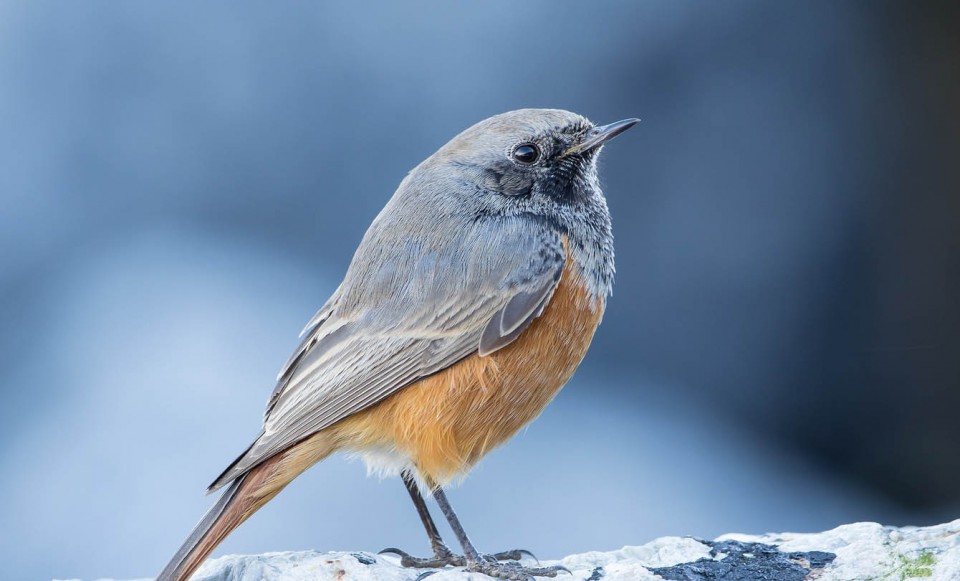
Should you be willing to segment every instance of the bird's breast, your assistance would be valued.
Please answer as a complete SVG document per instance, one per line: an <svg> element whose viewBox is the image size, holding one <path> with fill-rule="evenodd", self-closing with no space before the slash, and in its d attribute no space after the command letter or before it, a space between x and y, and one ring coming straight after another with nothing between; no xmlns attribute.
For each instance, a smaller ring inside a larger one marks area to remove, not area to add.
<svg viewBox="0 0 960 581"><path fill-rule="evenodd" d="M346 447L362 454L369 450L377 458L389 451L394 458L406 459L428 479L440 485L467 471L485 454L508 439L540 413L572 375L586 353L603 313L604 297L594 294L569 256L556 290L544 311L515 342L487 356L473 355L445 369L408 386L377 404L342 421L336 428Z"/></svg>

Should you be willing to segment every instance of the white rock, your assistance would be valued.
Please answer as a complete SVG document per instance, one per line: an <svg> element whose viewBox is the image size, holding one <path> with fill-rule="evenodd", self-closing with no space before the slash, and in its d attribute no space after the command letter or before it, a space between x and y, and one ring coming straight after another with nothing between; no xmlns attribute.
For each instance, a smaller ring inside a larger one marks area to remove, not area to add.
<svg viewBox="0 0 960 581"><path fill-rule="evenodd" d="M900 581L915 578L948 581L960 581L960 519L948 523L927 527L884 527L875 523L859 523L844 525L830 531L814 534L783 533L758 536L742 535L725 535L720 539L732 539L747 542L759 542L777 545L783 552L816 550L834 553L837 557L816 581L841 581L871 579Z"/></svg>
<svg viewBox="0 0 960 581"><path fill-rule="evenodd" d="M960 581L960 524L959 520L930 527L884 527L875 523L858 523L815 534L788 533L759 535L729 534L711 542L682 537L664 537L639 546L629 546L610 552L589 552L569 556L559 561L544 561L542 565L560 564L571 570L575 581L653 581L665 579L703 580L719 578L745 580L753 578L795 580L839 581L928 579L932 581ZM400 568L396 558L359 552L340 552L324 553L309 551L272 553L251 556L231 555L209 560L194 574L193 581L412 581L423 571ZM444 569L429 577L430 581L488 580L484 575L466 573L458 569Z"/></svg>

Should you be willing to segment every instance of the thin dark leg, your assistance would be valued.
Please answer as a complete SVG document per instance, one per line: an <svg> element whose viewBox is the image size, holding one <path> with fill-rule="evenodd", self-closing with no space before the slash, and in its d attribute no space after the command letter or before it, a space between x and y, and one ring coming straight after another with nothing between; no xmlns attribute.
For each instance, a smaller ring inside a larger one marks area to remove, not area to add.
<svg viewBox="0 0 960 581"><path fill-rule="evenodd" d="M438 559L445 557L449 558L453 556L452 553L443 541L435 523L430 514L425 501L421 494L414 478L408 471L402 471L401 477L406 488L415 506L430 540L431 545Z"/></svg>
<svg viewBox="0 0 960 581"><path fill-rule="evenodd" d="M491 577L507 580L526 581L530 580L535 576L555 577L560 571L571 573L567 568L561 566L541 567L524 567L518 561L521 551L517 551L514 560L505 563L498 560L499 555L481 555L472 544L441 487L433 489L433 495L437 503L462 547L466 558L466 570L483 573Z"/></svg>
<svg viewBox="0 0 960 581"><path fill-rule="evenodd" d="M420 493L413 475L407 471L402 471L401 477L408 492L415 506L430 540L435 555L431 558L423 558L415 557L397 548L387 548L380 551L380 553L391 553L401 557L401 565L405 567L424 568L442 568L446 566L462 566L466 563L464 557L453 553L444 543L436 525L429 512L426 502Z"/></svg>
<svg viewBox="0 0 960 581"><path fill-rule="evenodd" d="M405 567L424 568L442 568L446 566L457 567L467 565L472 561L476 564L479 560L492 561L504 560L517 561L525 555L533 556L529 551L521 550L506 551L492 555L480 556L467 538L442 490L437 488L434 493L435 498L439 494L443 499L441 504L438 496L438 503L453 528L455 533L468 552L467 557L453 553L444 543L436 525L431 516L425 500L421 494L412 473L405 471L400 475L415 506L430 540L434 553L433 558L417 558L397 548L385 548L379 553L391 553L401 557L401 565ZM501 577L507 579L512 579L512 577Z"/></svg>
<svg viewBox="0 0 960 581"><path fill-rule="evenodd" d="M480 558L479 554L468 537L446 496L442 488L438 487L433 491L433 495L437 503L462 547L468 562L479 562Z"/></svg>

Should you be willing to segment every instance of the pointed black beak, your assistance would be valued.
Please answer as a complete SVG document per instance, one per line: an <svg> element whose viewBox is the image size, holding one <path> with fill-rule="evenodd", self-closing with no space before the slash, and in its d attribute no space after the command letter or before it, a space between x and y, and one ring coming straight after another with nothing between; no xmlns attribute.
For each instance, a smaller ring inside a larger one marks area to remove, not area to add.
<svg viewBox="0 0 960 581"><path fill-rule="evenodd" d="M616 136L632 127L641 121L636 118L629 118L606 125L594 127L586 132L579 143L572 146L564 152L564 156L572 154L581 154L596 149Z"/></svg>

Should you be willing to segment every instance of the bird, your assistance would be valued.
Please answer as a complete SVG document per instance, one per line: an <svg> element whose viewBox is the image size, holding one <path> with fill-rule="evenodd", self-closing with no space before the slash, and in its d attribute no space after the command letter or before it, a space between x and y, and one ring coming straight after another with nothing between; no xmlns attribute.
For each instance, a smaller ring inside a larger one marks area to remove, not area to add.
<svg viewBox="0 0 960 581"><path fill-rule="evenodd" d="M262 429L251 445L214 480L207 492L225 489L156 579L160 581L185 581L229 534L306 469L338 451L359 455L372 471L401 477L427 532L434 555L420 559L394 547L380 551L401 556L401 566L423 568L459 567L498 579L515 580L556 576L565 567L525 567L520 561L526 550L481 554L470 541L443 489L469 472L479 460L538 416L573 374L586 353L605 310L615 271L611 217L598 180L597 157L604 144L640 121L634 118L597 126L580 114L558 109L519 109L487 118L461 132L409 172L363 236L341 284L302 330L300 343L281 370L267 404ZM461 555L445 545L423 497L432 495L463 550Z"/></svg>

